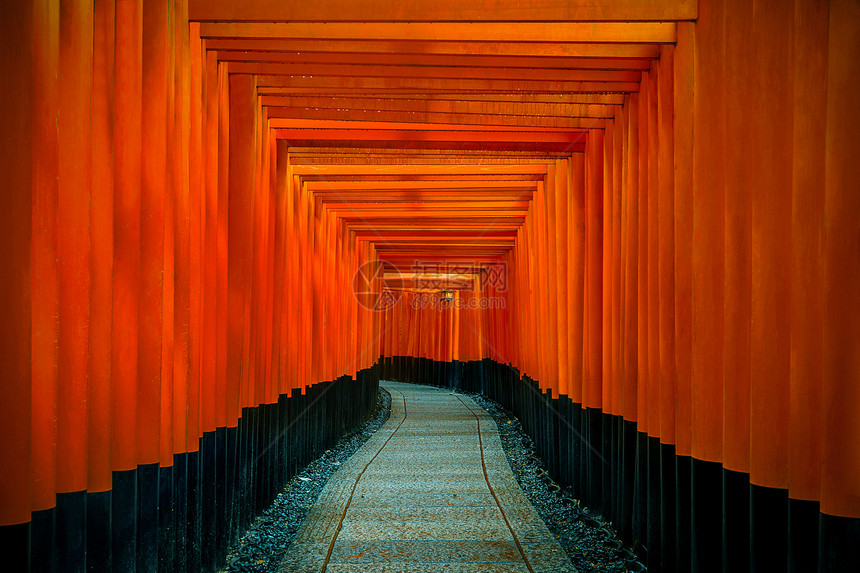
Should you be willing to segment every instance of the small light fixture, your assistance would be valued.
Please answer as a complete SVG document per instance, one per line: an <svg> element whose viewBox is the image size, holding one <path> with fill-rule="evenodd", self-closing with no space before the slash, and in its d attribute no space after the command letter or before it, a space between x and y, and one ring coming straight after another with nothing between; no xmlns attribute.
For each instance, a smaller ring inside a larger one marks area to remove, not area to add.
<svg viewBox="0 0 860 573"><path fill-rule="evenodd" d="M443 290L438 294L440 294L440 298L441 302L447 303L453 301L453 297L454 291L452 290Z"/></svg>

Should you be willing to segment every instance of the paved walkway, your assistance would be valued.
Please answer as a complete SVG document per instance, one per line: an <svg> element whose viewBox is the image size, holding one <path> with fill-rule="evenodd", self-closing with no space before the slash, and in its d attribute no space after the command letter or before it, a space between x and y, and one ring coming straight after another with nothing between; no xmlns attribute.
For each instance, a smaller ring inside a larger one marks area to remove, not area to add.
<svg viewBox="0 0 860 573"><path fill-rule="evenodd" d="M385 425L330 479L293 542L280 569L281 573L296 572L356 573L361 572L397 573L510 572L575 572L574 568L520 489L505 458L494 420L469 398L432 387L383 381L382 386L392 394L391 416Z"/></svg>

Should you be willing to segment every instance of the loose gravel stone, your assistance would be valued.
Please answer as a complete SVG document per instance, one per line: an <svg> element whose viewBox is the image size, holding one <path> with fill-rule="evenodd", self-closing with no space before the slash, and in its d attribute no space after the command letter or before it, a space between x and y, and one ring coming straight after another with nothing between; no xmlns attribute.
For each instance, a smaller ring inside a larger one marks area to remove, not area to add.
<svg viewBox="0 0 860 573"><path fill-rule="evenodd" d="M386 422L390 414L391 397L386 390L380 388L373 416L362 426L339 440L336 445L310 464L291 480L270 506L255 521L247 532L230 548L224 565L219 573L276 573L289 545L330 477L348 459Z"/></svg>
<svg viewBox="0 0 860 573"><path fill-rule="evenodd" d="M541 460L535 455L531 438L524 432L518 419L494 401L477 394L468 394L474 401L487 410L497 424L504 451L519 485L578 570L583 573L594 571L610 573L639 573L647 570L635 558L633 552L622 543L608 523L571 496L569 490L560 487L549 477ZM331 475L381 427L389 417L391 400L389 393L380 388L373 417L360 428L343 438L333 447L295 476L245 534L231 547L221 573L276 573L288 547Z"/></svg>
<svg viewBox="0 0 860 573"><path fill-rule="evenodd" d="M548 474L542 461L534 452L532 439L524 432L519 420L496 402L478 394L468 394L474 401L485 409L496 422L506 457L521 488L577 569L581 572L597 571L609 573L638 573L646 571L645 566L636 560L633 552L624 545L612 528L601 516L591 511L572 496L569 489L559 487Z"/></svg>

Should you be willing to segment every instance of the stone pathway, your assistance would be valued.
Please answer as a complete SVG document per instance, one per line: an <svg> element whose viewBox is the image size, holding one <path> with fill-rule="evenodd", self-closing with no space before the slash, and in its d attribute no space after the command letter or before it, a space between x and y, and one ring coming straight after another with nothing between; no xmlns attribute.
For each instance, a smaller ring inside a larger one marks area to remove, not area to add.
<svg viewBox="0 0 860 573"><path fill-rule="evenodd" d="M384 381L382 385L392 396L391 416L385 425L330 479L287 552L279 572L336 573L427 573L576 572L566 555L522 493L505 458L494 421L469 398L432 387Z"/></svg>

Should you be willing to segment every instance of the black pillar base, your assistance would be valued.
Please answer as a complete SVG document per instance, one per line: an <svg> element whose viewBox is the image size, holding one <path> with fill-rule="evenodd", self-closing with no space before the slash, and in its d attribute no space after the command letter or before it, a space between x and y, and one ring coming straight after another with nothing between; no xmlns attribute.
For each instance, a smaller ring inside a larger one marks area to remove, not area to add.
<svg viewBox="0 0 860 573"><path fill-rule="evenodd" d="M718 573L722 571L722 468L719 463L704 461L693 458L691 468L691 556L693 573Z"/></svg>
<svg viewBox="0 0 860 573"><path fill-rule="evenodd" d="M785 571L787 567L787 557L788 549L787 545L788 499L787 490L760 486L751 484L750 489L750 570L754 573L762 573L774 571Z"/></svg>

